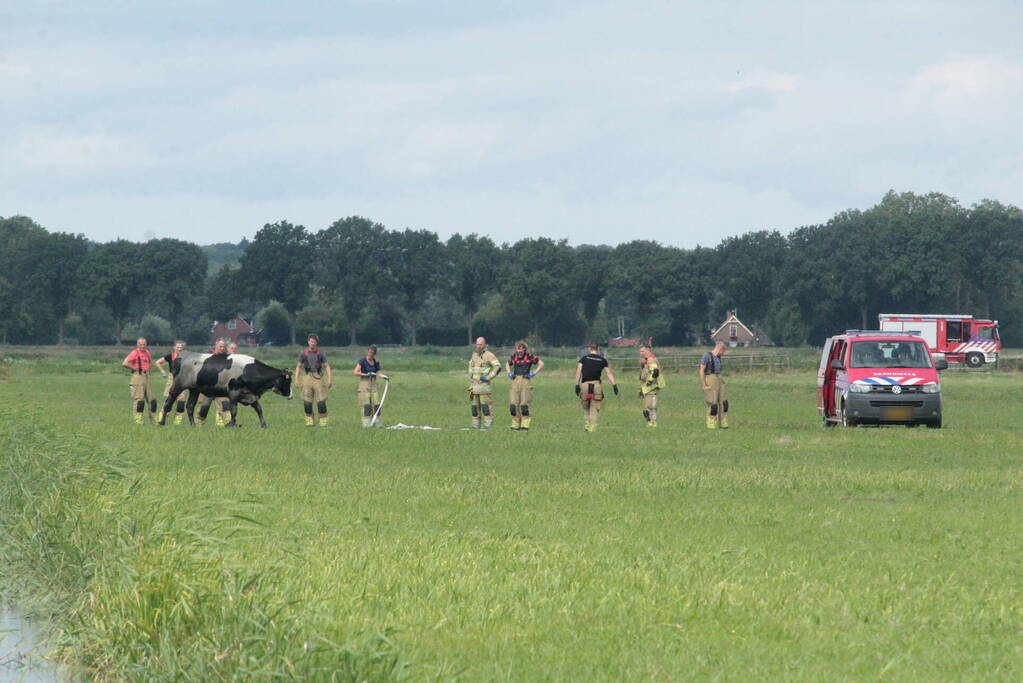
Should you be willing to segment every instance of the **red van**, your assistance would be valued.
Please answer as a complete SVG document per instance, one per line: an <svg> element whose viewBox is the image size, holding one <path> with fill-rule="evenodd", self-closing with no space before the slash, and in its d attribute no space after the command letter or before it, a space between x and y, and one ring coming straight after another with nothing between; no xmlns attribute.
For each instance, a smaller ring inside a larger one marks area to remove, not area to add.
<svg viewBox="0 0 1023 683"><path fill-rule="evenodd" d="M940 428L942 424L942 405L938 371L948 367L947 360L941 355L932 356L925 340L911 332L894 332L849 330L844 334L831 337L825 343L818 372L818 409L825 426L868 424L900 424L915 426L922 423L932 428Z"/></svg>

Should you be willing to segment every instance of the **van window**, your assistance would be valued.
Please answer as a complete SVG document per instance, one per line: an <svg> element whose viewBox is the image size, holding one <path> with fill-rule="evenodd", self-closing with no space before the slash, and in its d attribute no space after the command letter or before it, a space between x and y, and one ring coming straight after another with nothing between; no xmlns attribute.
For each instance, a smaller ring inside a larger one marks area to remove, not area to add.
<svg viewBox="0 0 1023 683"><path fill-rule="evenodd" d="M830 360L833 356L834 339L828 339L826 341L822 353L819 370L825 372L830 362Z"/></svg>
<svg viewBox="0 0 1023 683"><path fill-rule="evenodd" d="M852 344L852 357L850 367L855 368L932 368L930 357L923 341L857 341Z"/></svg>
<svg viewBox="0 0 1023 683"><path fill-rule="evenodd" d="M993 332L995 328L991 327L981 327L976 330L976 335L984 339L993 339Z"/></svg>
<svg viewBox="0 0 1023 683"><path fill-rule="evenodd" d="M946 323L946 341L950 343L953 342L958 342L962 341L961 326L961 322L959 321L948 320Z"/></svg>

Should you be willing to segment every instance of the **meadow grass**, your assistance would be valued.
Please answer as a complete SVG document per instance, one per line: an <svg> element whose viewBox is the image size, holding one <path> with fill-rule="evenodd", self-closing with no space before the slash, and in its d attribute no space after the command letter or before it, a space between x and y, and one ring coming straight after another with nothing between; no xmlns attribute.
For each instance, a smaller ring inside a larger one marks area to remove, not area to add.
<svg viewBox="0 0 1023 683"><path fill-rule="evenodd" d="M556 362L536 382L534 430L526 434L507 430L506 383L498 382L494 430L469 432L461 356L384 356L394 377L384 416L394 422L441 427L441 431L359 430L351 365L337 360L329 429L303 427L301 403L267 395L264 405L271 429L259 431L252 411L243 408L241 430L130 425L127 378L115 369L81 372L72 364L17 362L0 386L4 476L0 536L7 587L54 618L57 653L100 678L213 680L242 678L467 680L700 679L1019 679L1023 673L1023 550L1021 433L1014 413L1023 392L1023 377L1008 373L950 374L944 377L945 429L823 429L816 415L812 373L737 375L729 381L733 429L709 433L702 425L704 409L694 376L669 375L657 430L644 429L633 376L621 377L622 397L607 401L597 434L586 434L572 388L572 361Z"/></svg>

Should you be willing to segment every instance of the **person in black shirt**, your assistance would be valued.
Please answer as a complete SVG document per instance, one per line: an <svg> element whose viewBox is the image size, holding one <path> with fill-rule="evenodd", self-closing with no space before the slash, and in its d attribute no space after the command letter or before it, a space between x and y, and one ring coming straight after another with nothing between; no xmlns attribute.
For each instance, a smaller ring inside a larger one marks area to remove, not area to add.
<svg viewBox="0 0 1023 683"><path fill-rule="evenodd" d="M173 382L175 369L177 365L175 361L185 347L185 341L176 341L174 345L173 351L156 360L156 366L167 380L164 395L165 400L169 395L171 386ZM180 425L183 420L186 402L188 397L188 389L180 394L176 403L176 412L174 420L174 425ZM161 422L163 418L162 411L156 421ZM168 364L168 370L164 369L163 364Z"/></svg>
<svg viewBox="0 0 1023 683"><path fill-rule="evenodd" d="M580 359L577 365L575 390L581 401L585 422L585 431L590 432L596 431L600 407L604 397L601 385L602 374L606 372L615 394L620 393L616 381L606 359L599 352L599 346L595 343L589 343L588 348L588 353Z"/></svg>

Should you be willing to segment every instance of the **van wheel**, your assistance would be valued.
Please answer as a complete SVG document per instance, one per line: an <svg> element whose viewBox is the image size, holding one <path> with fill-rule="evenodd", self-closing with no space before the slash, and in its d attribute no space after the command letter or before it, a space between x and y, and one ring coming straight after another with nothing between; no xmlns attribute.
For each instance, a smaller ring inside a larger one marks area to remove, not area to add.
<svg viewBox="0 0 1023 683"><path fill-rule="evenodd" d="M936 421L930 422L927 423L927 428L938 429L942 428L942 418L938 417Z"/></svg>
<svg viewBox="0 0 1023 683"><path fill-rule="evenodd" d="M857 423L855 419L847 415L845 403L843 401L842 408L842 425L845 427L854 427Z"/></svg>
<svg viewBox="0 0 1023 683"><path fill-rule="evenodd" d="M984 357L981 353L975 352L971 352L966 355L965 361L967 366L974 369L982 367L985 361Z"/></svg>

